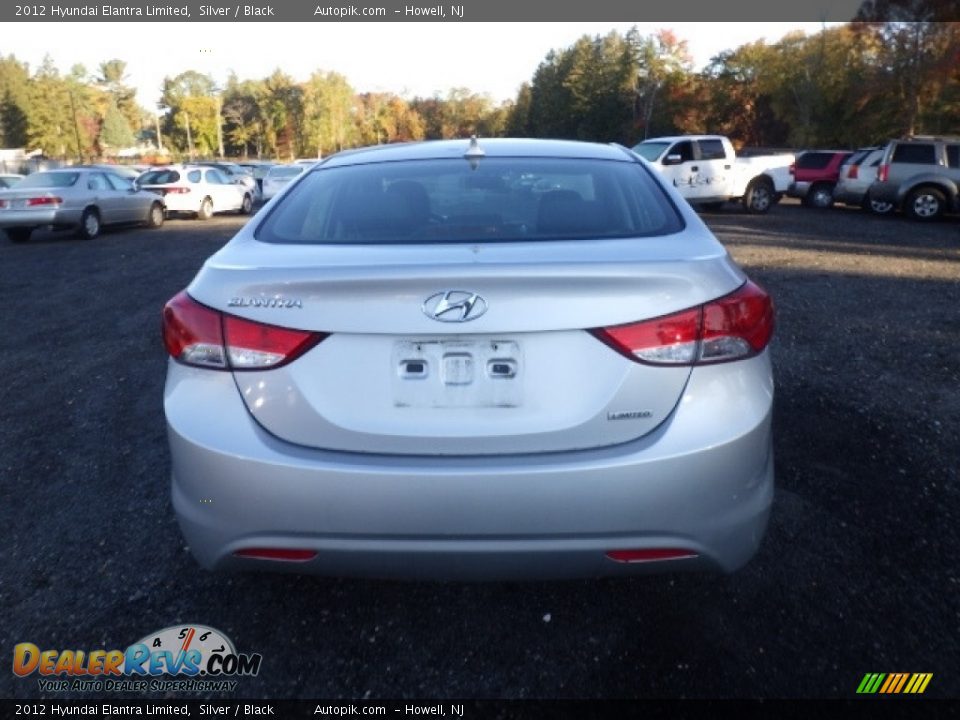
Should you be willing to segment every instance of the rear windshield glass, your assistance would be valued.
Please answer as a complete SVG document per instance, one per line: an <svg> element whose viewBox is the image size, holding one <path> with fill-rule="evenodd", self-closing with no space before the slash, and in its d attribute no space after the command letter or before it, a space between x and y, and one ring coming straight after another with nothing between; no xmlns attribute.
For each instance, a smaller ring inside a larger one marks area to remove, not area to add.
<svg viewBox="0 0 960 720"><path fill-rule="evenodd" d="M796 167L802 169L822 169L828 166L834 154L832 153L808 152L798 157L796 161Z"/></svg>
<svg viewBox="0 0 960 720"><path fill-rule="evenodd" d="M139 182L142 185L165 184L179 182L180 176L176 170L159 170L157 171L148 171L140 177Z"/></svg>
<svg viewBox="0 0 960 720"><path fill-rule="evenodd" d="M865 159L873 150L862 150L854 153L845 160L843 164L846 165L860 165Z"/></svg>
<svg viewBox="0 0 960 720"><path fill-rule="evenodd" d="M330 168L311 173L288 193L258 229L255 237L265 242L355 244L509 241L634 237L666 234L680 231L684 223L659 186L639 164L629 162L540 158L485 158L473 168L463 158L383 163Z"/></svg>
<svg viewBox="0 0 960 720"><path fill-rule="evenodd" d="M277 167L271 168L268 174L269 178L280 178L287 179L295 177L301 174L305 168L293 166L291 167Z"/></svg>
<svg viewBox="0 0 960 720"><path fill-rule="evenodd" d="M73 186L77 181L79 177L79 173L75 172L51 172L49 173L42 172L29 175L17 184L17 189L42 188L63 188Z"/></svg>

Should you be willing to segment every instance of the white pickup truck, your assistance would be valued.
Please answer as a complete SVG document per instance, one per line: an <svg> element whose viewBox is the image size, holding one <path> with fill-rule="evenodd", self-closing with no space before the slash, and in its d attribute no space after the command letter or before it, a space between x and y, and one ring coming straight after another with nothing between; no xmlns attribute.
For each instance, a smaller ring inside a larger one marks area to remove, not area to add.
<svg viewBox="0 0 960 720"><path fill-rule="evenodd" d="M633 151L648 161L671 182L689 203L719 210L725 202L740 200L747 212L763 214L784 195L792 180L788 169L795 159L793 154L783 154L738 158L729 139L723 136L711 135L685 135L647 139L633 147Z"/></svg>

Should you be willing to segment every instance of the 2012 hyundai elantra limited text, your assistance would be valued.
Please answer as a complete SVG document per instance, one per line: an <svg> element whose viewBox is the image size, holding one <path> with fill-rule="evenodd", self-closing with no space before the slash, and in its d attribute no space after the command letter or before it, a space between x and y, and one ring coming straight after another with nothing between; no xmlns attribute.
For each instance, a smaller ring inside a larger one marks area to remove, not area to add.
<svg viewBox="0 0 960 720"><path fill-rule="evenodd" d="M192 554L207 568L282 570L340 576L461 579L560 578L688 569L734 571L753 557L764 533L773 496L771 336L774 310L769 296L745 276L685 201L637 156L622 147L562 141L490 139L384 146L334 155L297 178L204 265L194 281L163 310L163 337L170 356L164 404L172 459L172 501Z"/></svg>

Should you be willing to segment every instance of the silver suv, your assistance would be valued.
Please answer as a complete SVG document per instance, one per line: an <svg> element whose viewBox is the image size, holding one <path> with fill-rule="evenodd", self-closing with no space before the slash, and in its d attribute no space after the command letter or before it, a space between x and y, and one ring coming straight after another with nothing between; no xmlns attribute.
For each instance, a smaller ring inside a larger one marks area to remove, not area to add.
<svg viewBox="0 0 960 720"><path fill-rule="evenodd" d="M874 201L890 202L914 219L927 221L939 219L944 213L960 209L960 138L947 138L923 136L915 136L907 139L894 140L889 143L877 172L877 180L870 186L869 195Z"/></svg>

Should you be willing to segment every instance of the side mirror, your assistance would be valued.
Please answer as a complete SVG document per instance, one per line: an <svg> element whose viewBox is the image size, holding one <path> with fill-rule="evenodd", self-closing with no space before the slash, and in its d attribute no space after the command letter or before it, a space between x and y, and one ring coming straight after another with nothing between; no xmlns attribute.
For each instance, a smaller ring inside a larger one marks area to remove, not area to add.
<svg viewBox="0 0 960 720"><path fill-rule="evenodd" d="M681 154L669 154L663 159L662 164L666 166L669 165L674 165L681 164L683 161Z"/></svg>

